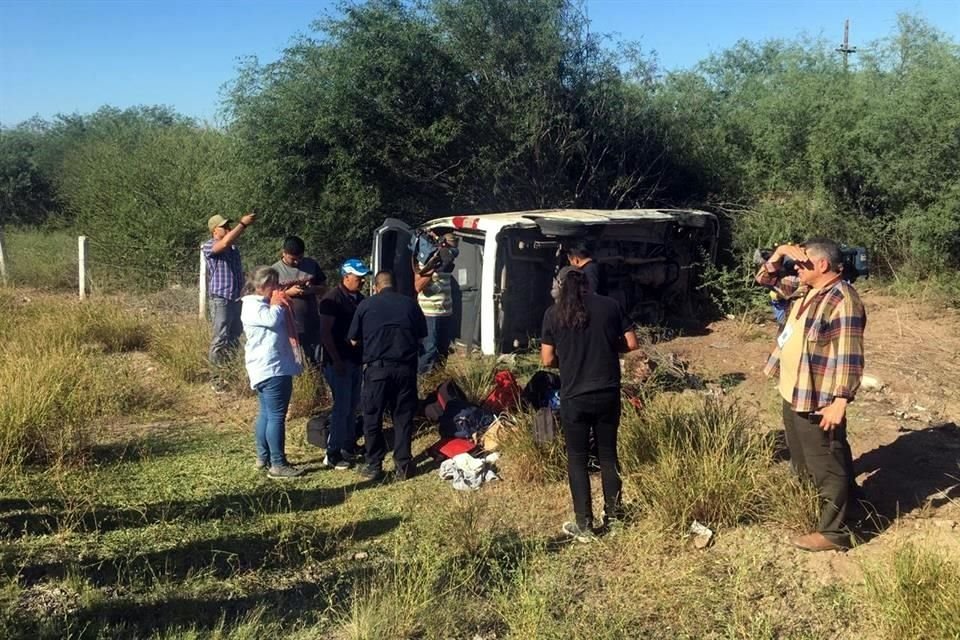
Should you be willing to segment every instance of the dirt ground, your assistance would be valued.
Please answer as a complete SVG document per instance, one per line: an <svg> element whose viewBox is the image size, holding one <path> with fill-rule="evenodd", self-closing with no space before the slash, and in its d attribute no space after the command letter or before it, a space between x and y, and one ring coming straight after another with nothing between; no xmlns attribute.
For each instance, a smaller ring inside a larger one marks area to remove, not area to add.
<svg viewBox="0 0 960 640"><path fill-rule="evenodd" d="M854 580L858 577L857 559L908 539L960 551L960 393L956 382L960 379L960 315L956 311L917 304L867 291L861 294L869 316L865 335L866 375L875 378L880 385L862 389L849 411L849 434L858 481L872 510L869 529L874 532L866 544L846 554L821 554L805 556L812 573L827 581L834 578ZM734 381L726 393L756 410L772 431L781 431L779 398L773 384L761 371L774 341L777 326L772 320L761 325L744 319L728 319L711 324L702 335L681 336L662 345L689 362L691 370L708 378Z"/></svg>

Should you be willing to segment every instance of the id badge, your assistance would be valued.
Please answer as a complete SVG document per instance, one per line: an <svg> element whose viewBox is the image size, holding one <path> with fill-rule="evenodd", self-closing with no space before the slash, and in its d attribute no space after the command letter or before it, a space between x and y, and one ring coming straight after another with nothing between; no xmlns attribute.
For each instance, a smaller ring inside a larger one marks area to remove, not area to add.
<svg viewBox="0 0 960 640"><path fill-rule="evenodd" d="M790 323L788 323L780 334L777 339L778 346L782 350L784 346L789 340L793 333L794 329L793 325Z"/></svg>

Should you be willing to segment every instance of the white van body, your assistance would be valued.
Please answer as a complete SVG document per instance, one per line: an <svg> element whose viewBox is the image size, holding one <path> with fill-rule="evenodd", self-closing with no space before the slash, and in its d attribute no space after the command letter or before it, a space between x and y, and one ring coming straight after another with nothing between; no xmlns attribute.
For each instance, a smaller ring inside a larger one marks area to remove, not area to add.
<svg viewBox="0 0 960 640"><path fill-rule="evenodd" d="M478 347L482 353L492 355L526 348L539 337L543 313L552 303L550 288L557 270L566 263L565 249L584 240L593 247L593 258L605 271L610 296L618 299L630 316L640 324L660 323L668 313L690 312L690 296L696 284L694 274L707 261L715 261L719 229L717 217L705 211L660 209L606 210L563 209L453 216L431 220L419 229L439 234L452 232L460 238L459 253L453 272L456 288L454 328L457 342L469 351ZM399 219L388 219L374 232L373 269L393 271L400 291L413 296L413 277L409 244L416 231Z"/></svg>

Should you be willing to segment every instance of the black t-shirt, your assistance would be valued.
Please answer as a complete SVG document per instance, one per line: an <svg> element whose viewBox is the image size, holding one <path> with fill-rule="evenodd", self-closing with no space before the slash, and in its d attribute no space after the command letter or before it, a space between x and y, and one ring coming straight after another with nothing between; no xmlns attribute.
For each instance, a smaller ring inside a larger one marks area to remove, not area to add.
<svg viewBox="0 0 960 640"><path fill-rule="evenodd" d="M427 327L425 318L417 302L411 297L400 294L388 287L376 295L366 299L358 306L348 333L348 339L360 342L362 349L362 360L364 364L380 361L387 363L416 366L417 362L420 340L427 336Z"/></svg>
<svg viewBox="0 0 960 640"><path fill-rule="evenodd" d="M319 303L319 315L324 316L329 316L334 318L332 333L340 358L350 363L361 364L360 350L351 346L347 339L347 335L357 307L364 298L361 293L351 294L341 284L326 293ZM332 364L333 361L329 353L324 350L323 360L324 364Z"/></svg>
<svg viewBox="0 0 960 640"><path fill-rule="evenodd" d="M544 315L541 338L543 344L554 346L558 358L561 381L561 399L570 398L586 393L620 388L621 375L619 353L624 334L631 329L631 324L614 299L594 294L587 294L584 299L588 315L588 326L580 330L562 328L557 321L557 305L550 307Z"/></svg>
<svg viewBox="0 0 960 640"><path fill-rule="evenodd" d="M608 294L605 276L602 266L595 261L591 260L579 270L586 276L589 292L604 296Z"/></svg>
<svg viewBox="0 0 960 640"><path fill-rule="evenodd" d="M297 284L321 285L326 282L326 277L316 261L308 257L300 258L299 265L295 267L287 266L281 259L271 266L278 271L280 285L285 288ZM292 306L295 326L298 334L314 334L319 327L317 295L304 295L290 298Z"/></svg>

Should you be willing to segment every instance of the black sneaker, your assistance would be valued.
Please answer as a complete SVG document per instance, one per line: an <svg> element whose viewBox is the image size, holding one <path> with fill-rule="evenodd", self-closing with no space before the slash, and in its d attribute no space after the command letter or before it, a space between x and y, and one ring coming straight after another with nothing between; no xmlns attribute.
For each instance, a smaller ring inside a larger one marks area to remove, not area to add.
<svg viewBox="0 0 960 640"><path fill-rule="evenodd" d="M366 480L375 481L383 479L385 475L381 467L366 464L361 467L359 472L360 476Z"/></svg>
<svg viewBox="0 0 960 640"><path fill-rule="evenodd" d="M275 465L270 467L267 473L267 476L272 479L293 479L301 477L305 470L286 465Z"/></svg>
<svg viewBox="0 0 960 640"><path fill-rule="evenodd" d="M340 454L342 459L354 464L358 464L363 462L365 456L362 450L358 451L356 449L352 450L341 450Z"/></svg>
<svg viewBox="0 0 960 640"><path fill-rule="evenodd" d="M411 463L410 464L396 468L393 473L395 479L400 481L414 478L417 474L417 467Z"/></svg>

